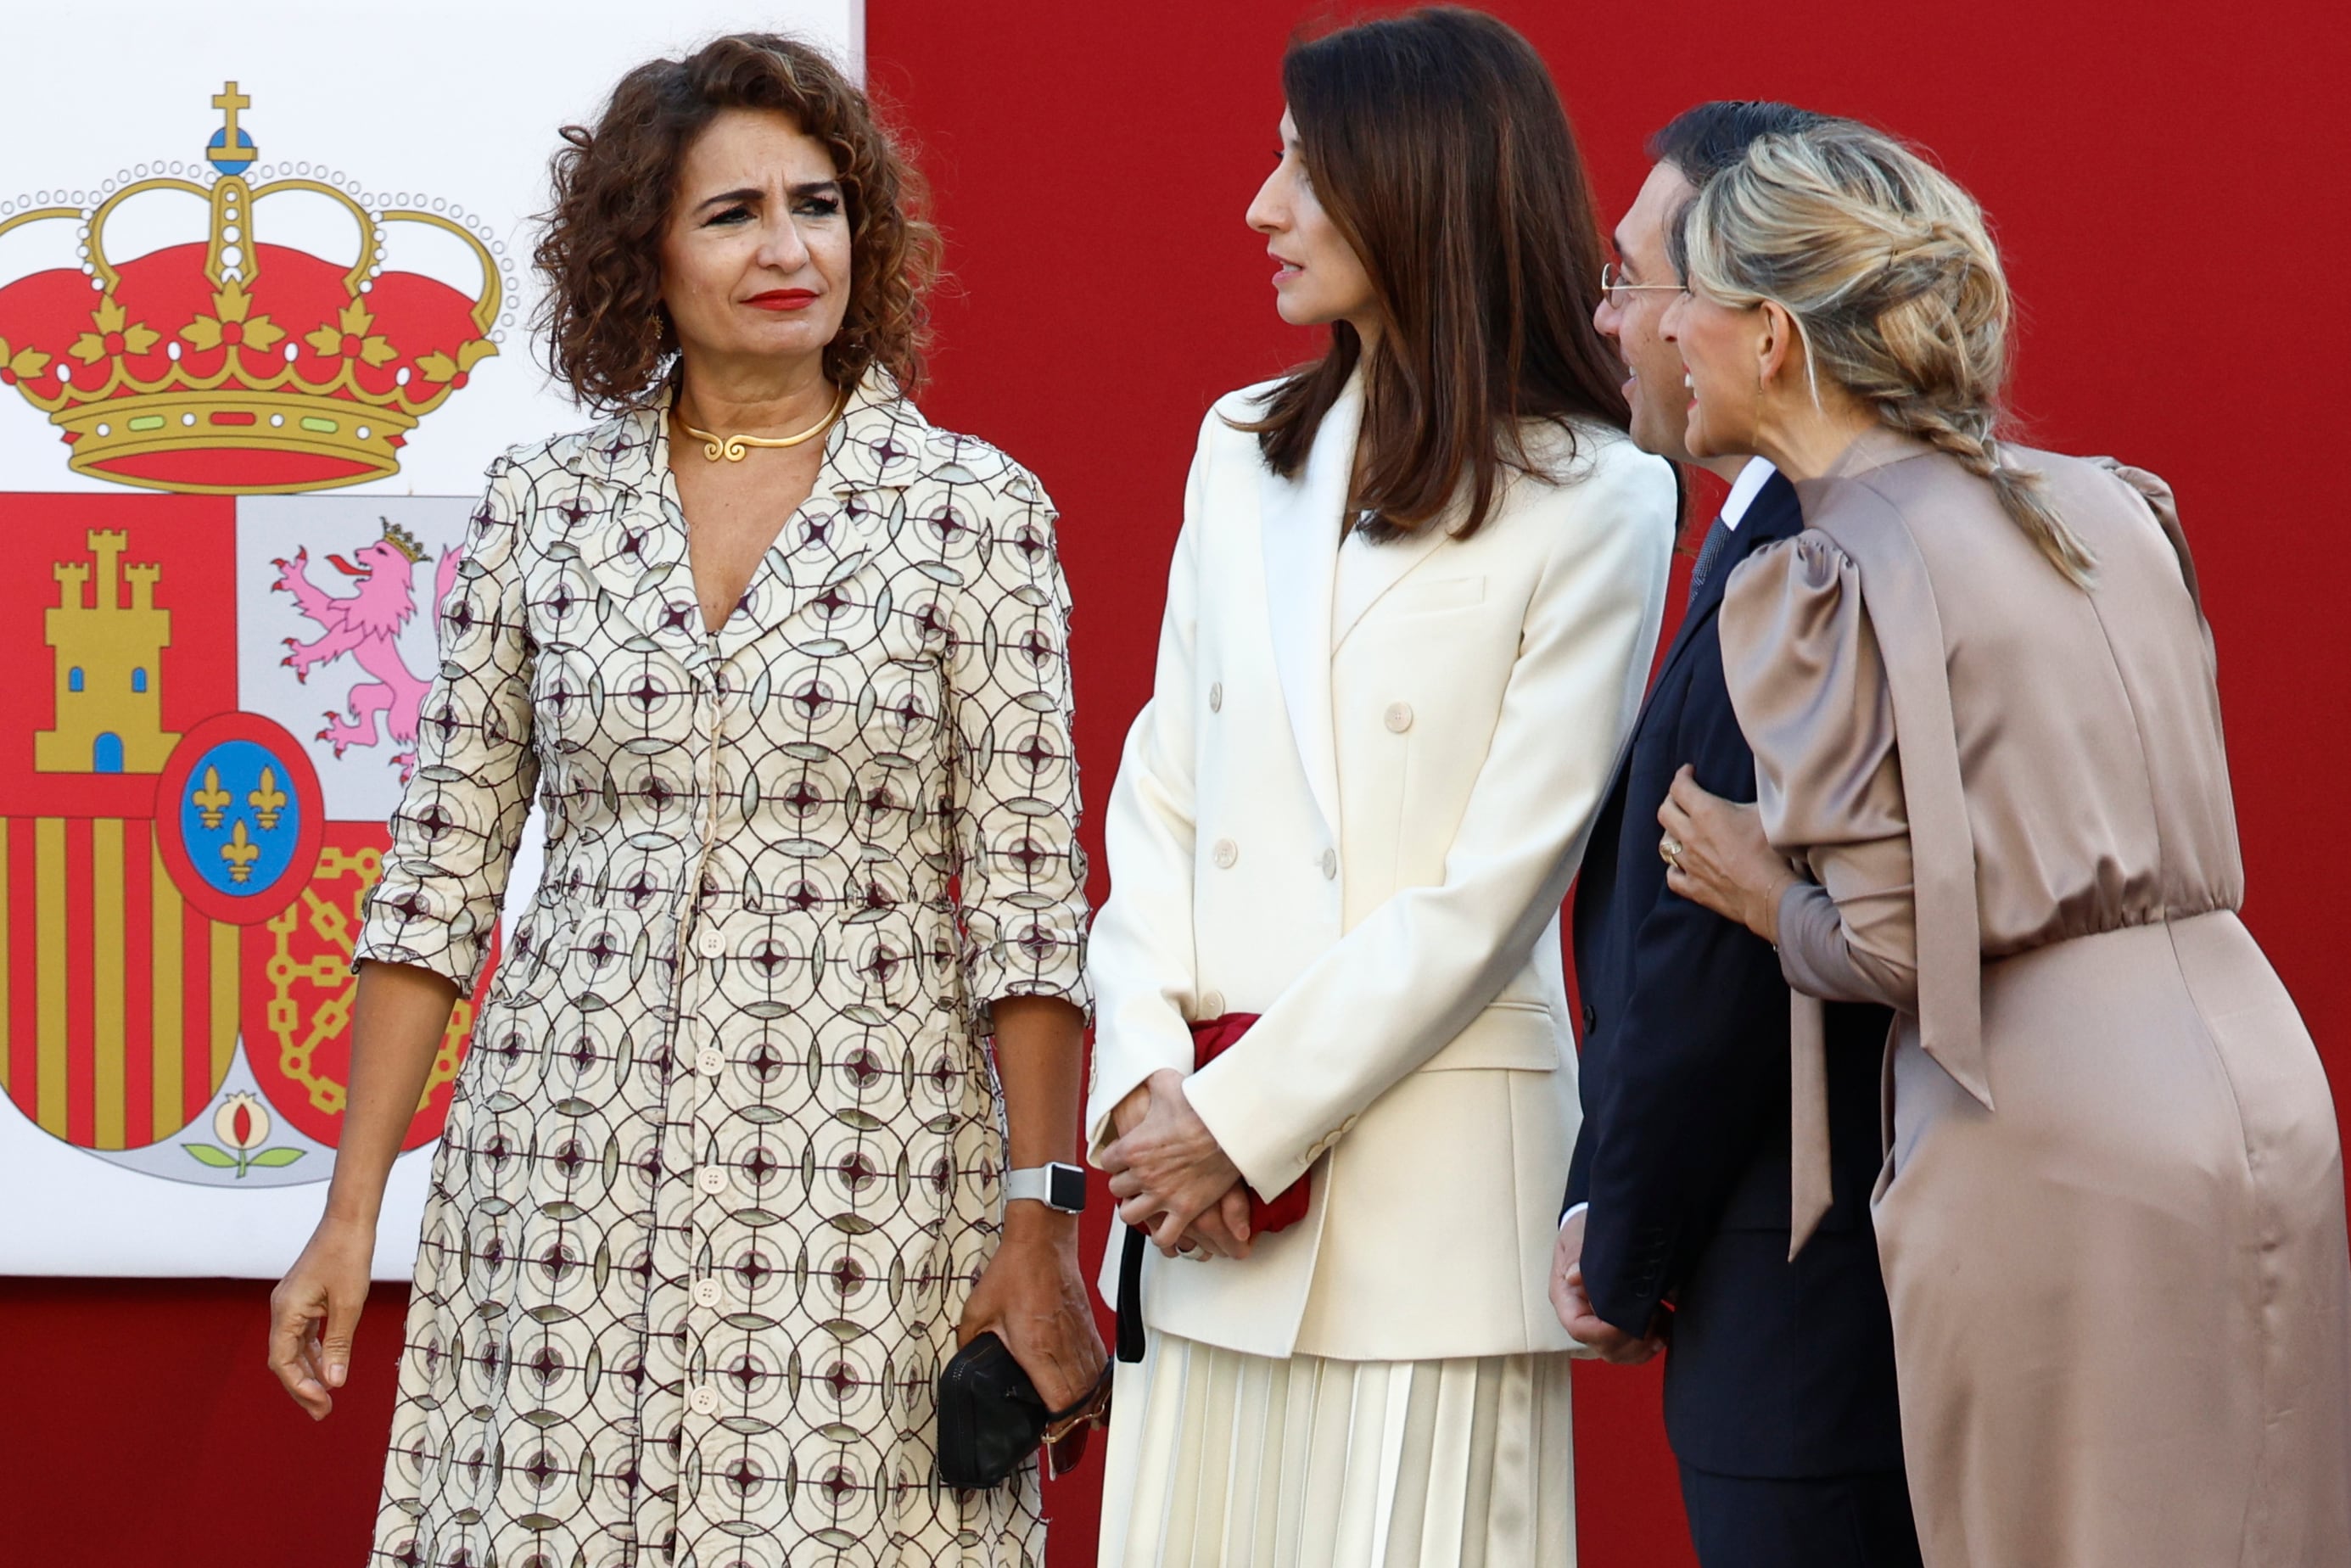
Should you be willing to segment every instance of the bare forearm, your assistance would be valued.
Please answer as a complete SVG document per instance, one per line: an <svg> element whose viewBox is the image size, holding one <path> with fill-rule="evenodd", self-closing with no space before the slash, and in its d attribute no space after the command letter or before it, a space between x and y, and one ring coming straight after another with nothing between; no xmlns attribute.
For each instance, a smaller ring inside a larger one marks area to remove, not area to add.
<svg viewBox="0 0 2351 1568"><path fill-rule="evenodd" d="M329 1218L372 1225L379 1211L386 1180L416 1112L456 998L456 989L447 979L428 970L405 965L370 961L360 969L353 1011L350 1079L340 1145L327 1203Z"/></svg>
<svg viewBox="0 0 2351 1568"><path fill-rule="evenodd" d="M1083 1014L1075 1007L1057 998L1013 997L998 998L992 1005L997 1066L1005 1101L1010 1168L1028 1168L1053 1162L1071 1163L1077 1158L1083 1094L1082 1061ZM1043 1224L1074 1232L1074 1218L1026 1202L1008 1206L1007 1227Z"/></svg>
<svg viewBox="0 0 2351 1568"><path fill-rule="evenodd" d="M1075 1159L1078 1145L1083 1084L1081 1070L1083 1016L1077 1008L1057 998L1008 997L993 1002L996 1060L1006 1104L1010 1163L1016 1169Z"/></svg>

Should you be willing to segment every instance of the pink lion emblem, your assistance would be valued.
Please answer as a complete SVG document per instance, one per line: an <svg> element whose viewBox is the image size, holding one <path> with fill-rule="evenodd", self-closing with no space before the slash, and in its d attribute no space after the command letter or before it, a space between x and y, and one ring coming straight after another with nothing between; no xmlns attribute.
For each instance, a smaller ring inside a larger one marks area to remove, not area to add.
<svg viewBox="0 0 2351 1568"><path fill-rule="evenodd" d="M352 595L329 594L308 581L307 549L291 559L273 560L280 574L273 588L292 594L301 615L322 627L322 635L307 643L293 636L283 640L289 652L282 661L305 685L311 668L348 655L370 679L355 682L348 695L345 715L329 709L317 738L330 742L339 759L350 746L374 747L387 735L397 748L392 757L403 783L414 769L421 706L430 683L409 669L397 646L396 636L416 612L414 572L425 551L411 534L385 519L383 537L354 551L356 562L330 553L326 561L358 584ZM433 605L438 608L456 578L458 552L444 549L435 565Z"/></svg>

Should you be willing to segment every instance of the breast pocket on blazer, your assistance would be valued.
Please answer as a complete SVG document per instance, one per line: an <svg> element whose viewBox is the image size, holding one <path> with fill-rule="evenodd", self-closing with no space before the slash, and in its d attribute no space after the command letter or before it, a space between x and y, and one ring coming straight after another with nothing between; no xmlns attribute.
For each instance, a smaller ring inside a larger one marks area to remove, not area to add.
<svg viewBox="0 0 2351 1568"><path fill-rule="evenodd" d="M1485 600L1486 580L1483 576L1464 576L1421 582L1405 582L1389 594L1371 612L1378 620L1387 621L1475 606Z"/></svg>

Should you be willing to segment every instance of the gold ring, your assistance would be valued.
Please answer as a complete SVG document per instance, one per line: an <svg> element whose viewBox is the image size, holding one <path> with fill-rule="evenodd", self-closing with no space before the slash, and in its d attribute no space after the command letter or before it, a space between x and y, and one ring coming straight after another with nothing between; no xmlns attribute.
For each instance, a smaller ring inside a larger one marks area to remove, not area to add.
<svg viewBox="0 0 2351 1568"><path fill-rule="evenodd" d="M1660 857L1678 871L1682 869L1679 857L1685 847L1669 834L1662 837L1659 845Z"/></svg>

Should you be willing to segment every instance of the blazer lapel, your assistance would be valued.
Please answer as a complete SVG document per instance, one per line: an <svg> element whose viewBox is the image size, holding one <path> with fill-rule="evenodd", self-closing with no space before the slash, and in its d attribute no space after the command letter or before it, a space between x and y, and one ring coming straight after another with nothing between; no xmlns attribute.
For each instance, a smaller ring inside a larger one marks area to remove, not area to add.
<svg viewBox="0 0 2351 1568"><path fill-rule="evenodd" d="M1771 543L1792 537L1802 528L1802 513L1795 490L1783 476L1775 476L1756 495L1709 577L1689 605L1652 685L1661 685L1704 625L1712 619L1720 607L1729 577L1748 556Z"/></svg>
<svg viewBox="0 0 2351 1568"><path fill-rule="evenodd" d="M1755 550L1800 532L1804 523L1797 493L1783 476L1774 476L1755 497L1708 580L1690 603L1651 684L1650 690L1618 759L1610 785L1609 806L1621 815L1629 770L1658 692L1667 688L1667 681L1703 628L1719 612L1731 571Z"/></svg>
<svg viewBox="0 0 2351 1568"><path fill-rule="evenodd" d="M1340 821L1331 691L1332 597L1343 513L1350 495L1362 407L1360 371L1343 391L1322 422L1302 475L1291 480L1267 470L1261 475L1259 520L1271 642L1285 705L1308 782L1326 822L1334 833Z"/></svg>
<svg viewBox="0 0 2351 1568"><path fill-rule="evenodd" d="M1450 539L1449 517L1439 517L1412 535L1371 545L1352 542L1346 547L1359 556L1348 568L1352 588L1360 577L1360 591L1352 592L1344 605L1335 602L1332 649L1335 653L1371 608Z"/></svg>

